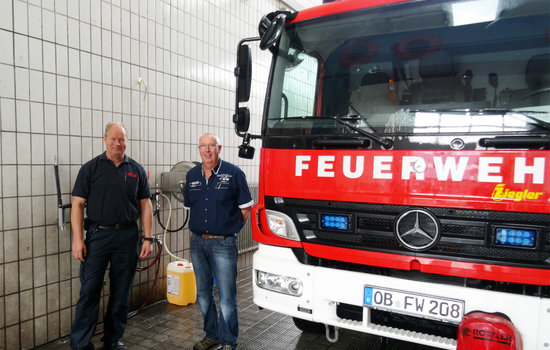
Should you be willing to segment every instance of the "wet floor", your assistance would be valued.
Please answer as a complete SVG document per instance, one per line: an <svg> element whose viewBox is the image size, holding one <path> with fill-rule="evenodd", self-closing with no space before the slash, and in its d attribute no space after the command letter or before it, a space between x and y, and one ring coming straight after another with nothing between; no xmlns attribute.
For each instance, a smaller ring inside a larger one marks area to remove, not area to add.
<svg viewBox="0 0 550 350"><path fill-rule="evenodd" d="M345 349L400 350L428 350L434 348L393 340L385 340L379 337L348 330L340 330L338 343L330 343L323 335L308 333L304 333L295 327L291 317L267 310L261 310L253 303L252 288L252 269L248 268L239 272L238 279L238 298L240 335L238 349L299 350ZM179 306L171 304L166 301L162 301L145 308L138 314L129 319L127 329L122 340L130 350L145 350L156 349L161 350L192 349L194 343L201 340L204 335L202 328L202 318L198 305ZM68 337L35 348L41 350L54 350L69 349ZM102 348L101 334L93 336L93 342L97 350Z"/></svg>

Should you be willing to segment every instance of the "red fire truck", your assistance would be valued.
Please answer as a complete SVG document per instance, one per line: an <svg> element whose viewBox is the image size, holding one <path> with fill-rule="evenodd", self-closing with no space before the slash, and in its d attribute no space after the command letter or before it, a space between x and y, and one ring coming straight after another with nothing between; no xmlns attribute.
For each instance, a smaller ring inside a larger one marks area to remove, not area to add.
<svg viewBox="0 0 550 350"><path fill-rule="evenodd" d="M265 16L259 24L260 37L243 39L238 46L236 112L233 118L238 136L244 137L238 155L249 159L255 154L250 140L261 139L259 197L252 214L253 238L260 244L253 261L254 302L261 307L292 316L300 330L308 330L323 326L330 341L336 341L341 328L447 349L550 349L550 96L550 3L546 0L340 0L297 12L278 11ZM250 91L251 62L249 42L256 41L273 55L260 134L249 134L250 113L246 104Z"/></svg>

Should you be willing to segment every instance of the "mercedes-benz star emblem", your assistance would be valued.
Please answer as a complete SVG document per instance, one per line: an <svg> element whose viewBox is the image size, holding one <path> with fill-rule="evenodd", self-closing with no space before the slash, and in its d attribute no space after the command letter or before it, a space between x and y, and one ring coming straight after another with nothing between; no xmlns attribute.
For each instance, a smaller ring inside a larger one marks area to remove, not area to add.
<svg viewBox="0 0 550 350"><path fill-rule="evenodd" d="M394 230L395 236L402 245L411 250L416 251L423 251L428 249L435 245L439 241L440 235L440 225L438 219L428 211L423 209L409 209L399 215L396 220Z"/></svg>

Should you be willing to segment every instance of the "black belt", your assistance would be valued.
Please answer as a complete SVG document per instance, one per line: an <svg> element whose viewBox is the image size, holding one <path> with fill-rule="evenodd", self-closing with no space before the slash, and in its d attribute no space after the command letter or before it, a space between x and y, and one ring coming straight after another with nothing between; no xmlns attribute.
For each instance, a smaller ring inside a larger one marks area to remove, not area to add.
<svg viewBox="0 0 550 350"><path fill-rule="evenodd" d="M102 229L117 230L121 230L130 228L134 227L137 223L128 223L118 224L106 225L94 223L93 222L90 226L91 229Z"/></svg>
<svg viewBox="0 0 550 350"><path fill-rule="evenodd" d="M216 235L204 234L199 235L204 239L216 239L223 240L229 237L231 237L235 236L235 234L231 235Z"/></svg>

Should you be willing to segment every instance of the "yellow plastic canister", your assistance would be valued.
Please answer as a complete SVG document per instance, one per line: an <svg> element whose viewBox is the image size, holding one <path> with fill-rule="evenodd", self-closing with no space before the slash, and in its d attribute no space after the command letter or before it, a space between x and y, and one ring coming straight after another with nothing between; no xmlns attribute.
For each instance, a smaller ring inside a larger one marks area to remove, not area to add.
<svg viewBox="0 0 550 350"><path fill-rule="evenodd" d="M177 261L169 263L167 267L167 299L170 303L178 305L187 305L196 301L196 285L195 276L192 264L185 260L183 261Z"/></svg>

